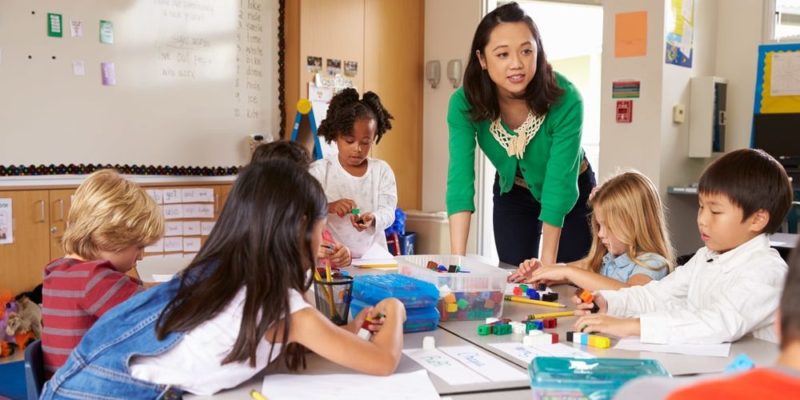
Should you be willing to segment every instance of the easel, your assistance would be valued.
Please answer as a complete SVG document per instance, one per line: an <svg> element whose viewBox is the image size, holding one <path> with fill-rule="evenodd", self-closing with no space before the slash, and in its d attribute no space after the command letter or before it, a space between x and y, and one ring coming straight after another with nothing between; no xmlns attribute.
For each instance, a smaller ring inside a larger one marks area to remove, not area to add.
<svg viewBox="0 0 800 400"><path fill-rule="evenodd" d="M310 132L314 142L313 156L315 161L323 158L321 147L317 131L313 110L311 103L308 99L300 99L297 103L297 111L291 135L291 141L297 141L304 115L308 115L308 124L310 128ZM303 129L304 133L309 131Z"/></svg>

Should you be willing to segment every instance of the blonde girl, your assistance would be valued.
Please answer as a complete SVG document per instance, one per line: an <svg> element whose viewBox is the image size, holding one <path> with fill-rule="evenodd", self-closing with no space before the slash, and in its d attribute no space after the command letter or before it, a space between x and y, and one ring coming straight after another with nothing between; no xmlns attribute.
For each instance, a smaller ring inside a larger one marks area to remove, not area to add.
<svg viewBox="0 0 800 400"><path fill-rule="evenodd" d="M654 184L644 175L636 171L628 171L613 177L597 188L589 201L593 211L591 219L593 242L588 256L573 263L545 266L537 259L525 260L510 277L509 281L520 281L552 283L567 281L587 290L613 290L636 285L643 285L653 280L659 280L672 270L674 262L673 254L665 223L662 204Z"/></svg>

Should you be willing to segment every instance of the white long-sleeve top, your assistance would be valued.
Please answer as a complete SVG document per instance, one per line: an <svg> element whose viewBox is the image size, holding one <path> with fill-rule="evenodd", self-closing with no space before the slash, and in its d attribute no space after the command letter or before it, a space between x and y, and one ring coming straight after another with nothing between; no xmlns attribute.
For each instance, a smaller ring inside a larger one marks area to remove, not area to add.
<svg viewBox="0 0 800 400"><path fill-rule="evenodd" d="M734 341L751 332L757 338L778 343L775 327L776 313L783 284L787 271L787 265L775 249L770 248L768 235L762 234L737 247L722 254L703 247L685 264L661 280L616 291L599 291L608 302L608 314L621 317L640 317L641 342L658 344L681 343L713 344Z"/></svg>
<svg viewBox="0 0 800 400"><path fill-rule="evenodd" d="M341 218L335 214L328 214L328 227L335 239L349 248L353 258L359 258L375 243L387 247L384 230L394 222L397 203L397 192L395 176L390 166L384 161L371 158L367 159L368 165L366 173L360 177L351 176L340 164L338 156L334 154L310 164L310 173L319 180L322 185L329 203L345 198L353 200L359 209L361 214L372 212L375 216L375 225L359 233L352 225L348 214Z"/></svg>

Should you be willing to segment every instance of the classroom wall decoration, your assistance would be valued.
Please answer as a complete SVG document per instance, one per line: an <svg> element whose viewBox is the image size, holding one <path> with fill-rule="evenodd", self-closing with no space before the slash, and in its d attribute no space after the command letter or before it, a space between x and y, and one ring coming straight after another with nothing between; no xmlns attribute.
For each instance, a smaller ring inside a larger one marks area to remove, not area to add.
<svg viewBox="0 0 800 400"><path fill-rule="evenodd" d="M122 165L134 170L185 168L212 171L244 164L249 157L247 139L253 133L278 134L278 19L280 0L244 0L234 1L196 0L127 0L123 2L67 2L56 0L41 0L33 2L0 2L0 37L4 38L0 78L0 155L8 175L24 170L46 173L61 167L81 170L80 165ZM198 167L157 167L178 165Z"/></svg>
<svg viewBox="0 0 800 400"><path fill-rule="evenodd" d="M671 0L671 6L667 8L666 26L669 30L666 36L666 44L665 63L672 64L684 67L691 68L692 64L694 19L694 0Z"/></svg>
<svg viewBox="0 0 800 400"><path fill-rule="evenodd" d="M786 44L765 44L759 46L754 107L754 114L800 113L800 43L788 43Z"/></svg>

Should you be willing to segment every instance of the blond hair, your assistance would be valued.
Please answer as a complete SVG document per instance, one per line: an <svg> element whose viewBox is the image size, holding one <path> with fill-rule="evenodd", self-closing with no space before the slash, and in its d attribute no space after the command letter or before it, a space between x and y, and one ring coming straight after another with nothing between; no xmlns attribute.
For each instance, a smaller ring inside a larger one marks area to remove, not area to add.
<svg viewBox="0 0 800 400"><path fill-rule="evenodd" d="M649 269L654 269L638 258L645 253L655 253L665 258L670 273L674 266L674 254L666 227L663 206L655 186L649 178L637 171L632 170L620 173L598 187L588 203L596 210L592 214L591 221L593 236L593 242L587 259L589 268L599 273L603 258L608 251L599 238L599 225L595 214L599 208L605 220L605 226L618 240L627 246L626 254L636 264Z"/></svg>
<svg viewBox="0 0 800 400"><path fill-rule="evenodd" d="M63 244L66 254L74 254L88 260L97 259L100 251L116 252L133 245L142 246L152 244L163 235L164 227L163 217L154 200L139 186L125 179L113 170L105 169L93 173L80 185L75 194L69 211L67 228L63 236Z"/></svg>

